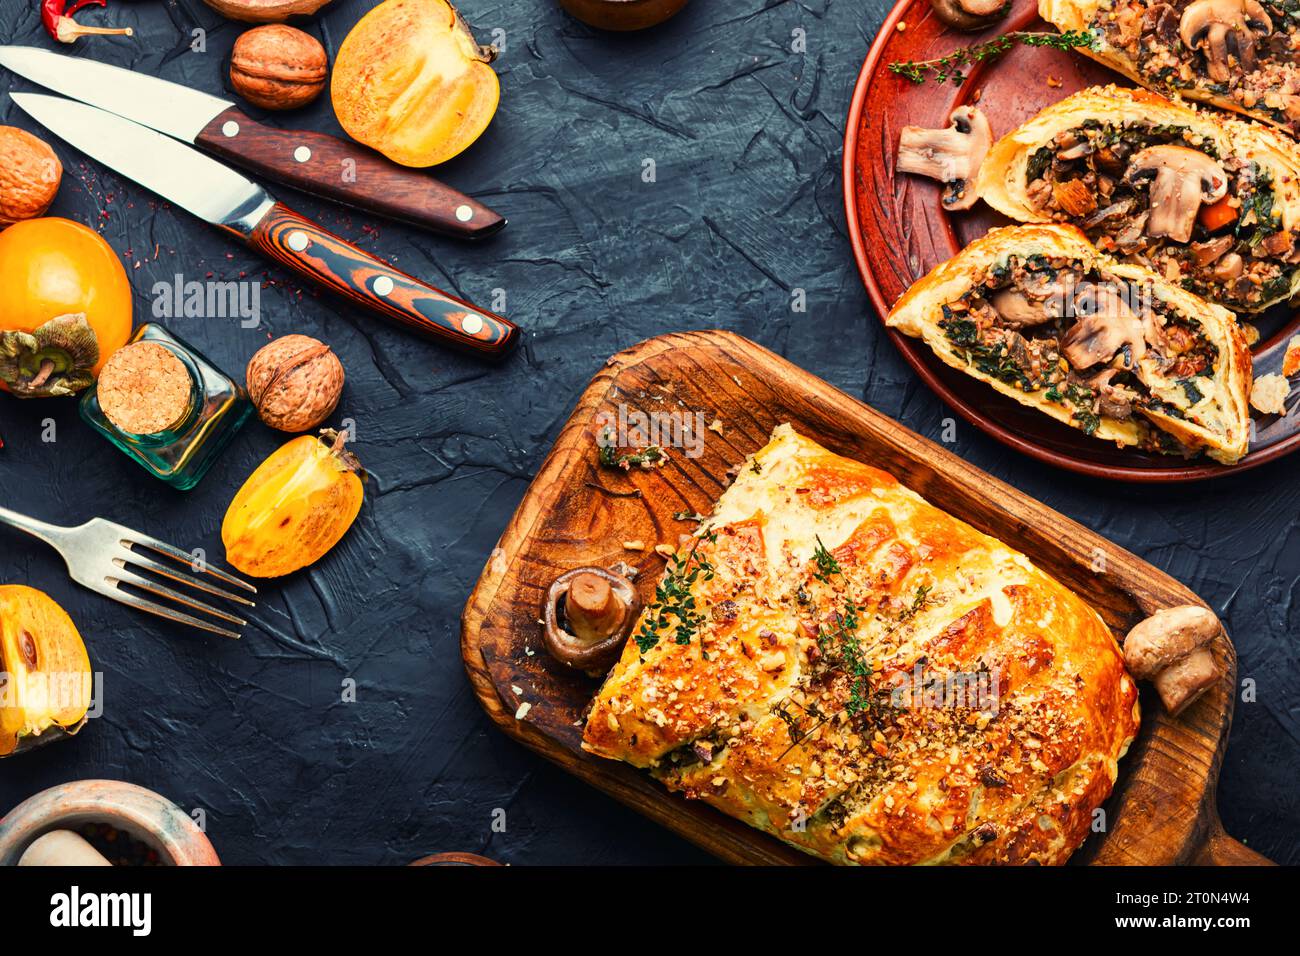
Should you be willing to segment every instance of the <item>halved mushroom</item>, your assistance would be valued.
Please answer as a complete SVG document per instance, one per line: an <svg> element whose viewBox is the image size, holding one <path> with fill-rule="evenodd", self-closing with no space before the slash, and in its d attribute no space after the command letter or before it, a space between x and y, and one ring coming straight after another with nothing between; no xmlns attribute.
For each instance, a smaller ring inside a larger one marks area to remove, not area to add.
<svg viewBox="0 0 1300 956"><path fill-rule="evenodd" d="M1189 242L1201 203L1215 203L1226 194L1228 186L1227 174L1221 165L1205 153L1187 147L1175 145L1159 145L1145 148L1134 155L1125 176L1126 180L1133 183L1152 178L1149 197L1150 214L1145 228L1150 237L1167 237L1181 243Z"/></svg>
<svg viewBox="0 0 1300 956"><path fill-rule="evenodd" d="M1192 252L1194 261L1198 268L1204 268L1219 260L1230 251L1236 240L1232 235L1219 237L1202 243L1193 243L1190 248Z"/></svg>
<svg viewBox="0 0 1300 956"><path fill-rule="evenodd" d="M1028 280L1020 287L1009 286L992 293L988 302L1000 316L1000 327L1016 330L1036 326L1060 317L1066 313L1066 304L1072 300L1077 279L1073 273L1063 271L1050 278L1044 272L1042 280Z"/></svg>
<svg viewBox="0 0 1300 956"><path fill-rule="evenodd" d="M950 127L939 130L913 126L904 127L901 132L897 167L899 171L927 176L945 184L942 201L945 208L957 210L971 208L979 197L971 187L992 142L991 128L985 116L976 107L962 106L950 113Z"/></svg>
<svg viewBox="0 0 1300 956"><path fill-rule="evenodd" d="M1244 272L1245 264L1241 255L1232 251L1221 258L1212 270L1212 275L1220 281L1229 281L1240 277Z"/></svg>
<svg viewBox="0 0 1300 956"><path fill-rule="evenodd" d="M1110 361L1121 349L1128 348L1124 364L1129 368L1134 368L1147 351L1142 322L1130 307L1121 291L1112 284L1088 284L1080 287L1074 305L1078 318L1061 340L1061 352L1076 370L1085 370Z"/></svg>
<svg viewBox="0 0 1300 956"><path fill-rule="evenodd" d="M1085 384L1097 392L1099 399L1098 410L1101 415L1118 420L1126 420L1132 416L1134 403L1140 397L1134 390L1123 385L1112 384L1112 379L1124 370L1118 368L1108 367L1085 380Z"/></svg>
<svg viewBox="0 0 1300 956"><path fill-rule="evenodd" d="M947 25L961 31L972 32L986 29L994 22L1006 16L1010 10L1009 0L930 0L936 16Z"/></svg>
<svg viewBox="0 0 1300 956"><path fill-rule="evenodd" d="M1018 289L1009 287L997 291L990 296L989 302L1001 319L1000 325L1006 328L1018 329L1040 325L1049 320L1043 302L1035 302Z"/></svg>
<svg viewBox="0 0 1300 956"><path fill-rule="evenodd" d="M1240 69L1248 73L1256 68L1255 49L1258 37L1267 37L1273 31L1273 22L1258 0L1195 0L1183 12L1179 25L1179 37L1190 50L1203 49L1210 78L1217 82L1227 82L1232 74L1229 57L1234 55Z"/></svg>
<svg viewBox="0 0 1300 956"><path fill-rule="evenodd" d="M543 611L544 643L549 653L562 663L593 673L603 671L617 661L629 632L641 609L631 578L635 572L620 562L610 568L584 567L571 570L558 577L548 590Z"/></svg>

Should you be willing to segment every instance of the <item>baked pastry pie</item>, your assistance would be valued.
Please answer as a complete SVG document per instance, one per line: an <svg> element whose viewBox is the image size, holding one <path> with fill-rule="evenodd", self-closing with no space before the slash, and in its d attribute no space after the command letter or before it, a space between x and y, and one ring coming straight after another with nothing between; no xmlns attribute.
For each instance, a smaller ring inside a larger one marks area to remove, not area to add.
<svg viewBox="0 0 1300 956"><path fill-rule="evenodd" d="M1246 454L1249 436L1248 399L1252 381L1250 351L1231 312L1205 302L1144 268L1100 254L1076 228L1048 224L995 229L916 283L895 305L886 324L925 341L940 359L1023 403L1098 438L1151 451L1190 456L1201 451L1226 465Z"/></svg>
<svg viewBox="0 0 1300 956"><path fill-rule="evenodd" d="M1172 282L1237 312L1256 312L1300 293L1300 148L1284 135L1265 127L1175 103L1153 93L1110 86L1086 89L1053 105L994 144L981 166L976 188L983 199L999 211L1020 222L1065 222L1081 227L1102 251L1146 264Z"/></svg>
<svg viewBox="0 0 1300 956"><path fill-rule="evenodd" d="M884 471L838 456L781 424L766 446L747 460L688 550L674 561L594 702L583 734L585 750L645 768L669 786L831 862L860 864L987 863L1062 863L1084 840L1139 724L1137 690L1108 627L1088 604L1010 547L939 510Z"/></svg>
<svg viewBox="0 0 1300 956"><path fill-rule="evenodd" d="M1063 31L1092 30L1095 44L1078 50L1149 88L1168 91L1252 116L1300 136L1300 63L1295 52L1300 48L1300 20L1294 0L1039 0L1040 15Z"/></svg>

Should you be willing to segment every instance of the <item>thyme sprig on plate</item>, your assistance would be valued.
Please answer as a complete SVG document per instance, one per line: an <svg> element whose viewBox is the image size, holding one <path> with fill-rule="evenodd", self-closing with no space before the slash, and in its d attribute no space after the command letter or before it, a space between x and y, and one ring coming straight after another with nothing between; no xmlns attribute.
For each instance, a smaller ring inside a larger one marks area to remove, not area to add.
<svg viewBox="0 0 1300 956"><path fill-rule="evenodd" d="M959 86L966 78L965 68L999 57L1017 44L1068 50L1078 47L1092 47L1095 35L1089 30L1056 33L1021 31L1010 32L987 42L957 49L946 56L924 61L896 61L889 64L889 71L916 84L924 84L930 77L940 84L948 82Z"/></svg>
<svg viewBox="0 0 1300 956"><path fill-rule="evenodd" d="M675 554L664 578L657 587L655 601L648 610L634 638L642 655L659 643L661 631L675 621L673 632L675 644L688 645L705 622L704 614L698 611L692 589L698 580L711 580L716 572L713 565L697 552L702 541L716 543L717 532L706 532L698 537L688 554Z"/></svg>

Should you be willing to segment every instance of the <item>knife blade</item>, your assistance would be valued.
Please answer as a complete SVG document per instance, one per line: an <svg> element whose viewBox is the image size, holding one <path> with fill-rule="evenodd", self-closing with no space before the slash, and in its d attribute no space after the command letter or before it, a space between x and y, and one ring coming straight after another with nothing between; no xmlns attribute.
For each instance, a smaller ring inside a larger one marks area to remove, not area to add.
<svg viewBox="0 0 1300 956"><path fill-rule="evenodd" d="M40 123L79 150L202 219L234 235L262 253L370 311L432 337L491 359L503 356L516 342L518 330L512 323L424 283L352 245L277 202L264 189L233 170L174 139L92 106L44 94L10 93L11 100Z"/></svg>
<svg viewBox="0 0 1300 956"><path fill-rule="evenodd" d="M196 146L262 176L341 203L446 234L467 238L482 238L503 228L507 221L491 209L430 177L426 172L396 165L370 151L326 134L278 129L255 122L230 102L173 82L119 67L33 47L0 45L0 65L44 87Z"/></svg>

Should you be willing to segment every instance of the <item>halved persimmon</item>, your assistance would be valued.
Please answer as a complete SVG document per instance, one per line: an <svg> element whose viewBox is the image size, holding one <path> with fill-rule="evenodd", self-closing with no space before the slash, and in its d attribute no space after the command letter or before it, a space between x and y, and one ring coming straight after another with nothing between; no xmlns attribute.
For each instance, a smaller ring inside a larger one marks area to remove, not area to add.
<svg viewBox="0 0 1300 956"><path fill-rule="evenodd" d="M493 47L479 45L456 10L445 0L387 0L365 15L347 36L339 49L332 75L331 98L338 121L351 136L404 166L427 167L446 161L463 151L481 135L492 119L499 101L499 80L489 65L497 53Z"/></svg>

